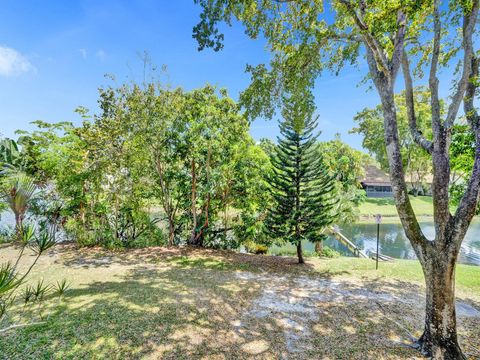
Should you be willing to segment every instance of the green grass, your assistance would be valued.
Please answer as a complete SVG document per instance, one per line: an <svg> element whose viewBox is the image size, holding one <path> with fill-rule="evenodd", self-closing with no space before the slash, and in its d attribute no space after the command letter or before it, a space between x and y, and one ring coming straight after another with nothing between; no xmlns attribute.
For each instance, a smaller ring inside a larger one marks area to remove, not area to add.
<svg viewBox="0 0 480 360"><path fill-rule="evenodd" d="M65 246L40 258L31 281L43 278L47 284L65 278L72 284L63 299L48 296L41 306L44 319L38 319L38 307L25 307L18 301L11 310L9 321L17 324L43 320L44 324L15 329L0 335L0 359L272 359L288 357L301 359L324 358L364 359L369 358L408 359L419 355L414 351L402 346L392 346L389 341L403 340L404 330L396 325L400 323L418 336L423 309L404 306L402 302L383 303L393 321L383 316L372 294L387 292L395 297L410 299L423 293L423 276L417 261L401 260L381 264L377 271L373 260L340 257L333 259L308 258L306 265L297 265L296 258L242 254L226 251L154 248L115 252L98 249L76 250ZM459 265L457 272L457 293L459 298L480 308L480 267ZM328 282L339 284L345 289L368 294L368 298L347 302L342 299L313 301L318 316L309 318L310 312L294 312L310 298L310 292L320 288L320 294L329 293ZM480 337L480 318L459 321L462 344L474 359L480 357L480 350L475 350L475 341ZM303 334L303 330L288 337L287 333L294 331L286 320L291 319L308 329L309 335L302 338L306 345L301 352L289 353L292 339ZM17 250L4 246L0 251L0 263L14 258ZM262 306L274 305L262 316ZM28 256L21 270L27 266L32 257ZM279 311L274 307L280 301Z"/></svg>
<svg viewBox="0 0 480 360"><path fill-rule="evenodd" d="M405 281L423 285L424 281L423 273L419 262L415 260L397 260L390 262L379 262L379 269L375 270L375 262L370 259L365 259L345 257L331 259L325 259L315 263L315 271L322 273L343 274L347 276L357 278L376 279ZM459 295L473 298L480 301L480 266L458 264L456 270L456 290Z"/></svg>
<svg viewBox="0 0 480 360"><path fill-rule="evenodd" d="M376 214L380 214L386 217L394 217L398 216L393 198L367 198L359 207L359 209L361 216L373 216ZM421 196L415 197L411 196L410 199L414 210L417 216L433 216L433 209L432 198L428 196Z"/></svg>

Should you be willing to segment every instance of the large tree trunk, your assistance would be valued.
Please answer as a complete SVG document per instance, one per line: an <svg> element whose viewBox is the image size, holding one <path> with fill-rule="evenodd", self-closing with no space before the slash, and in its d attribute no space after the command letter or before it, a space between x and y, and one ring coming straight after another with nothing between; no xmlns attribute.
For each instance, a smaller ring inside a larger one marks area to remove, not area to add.
<svg viewBox="0 0 480 360"><path fill-rule="evenodd" d="M296 247L297 247L297 252L298 262L299 264L303 264L305 263L304 261L302 248L302 244L301 240L299 240Z"/></svg>
<svg viewBox="0 0 480 360"><path fill-rule="evenodd" d="M425 275L426 289L426 305L425 326L423 334L418 341L418 347L425 355L430 356L434 359L466 359L461 350L457 338L455 300L455 270L456 256L441 254L436 256L433 254L426 254L423 265Z"/></svg>

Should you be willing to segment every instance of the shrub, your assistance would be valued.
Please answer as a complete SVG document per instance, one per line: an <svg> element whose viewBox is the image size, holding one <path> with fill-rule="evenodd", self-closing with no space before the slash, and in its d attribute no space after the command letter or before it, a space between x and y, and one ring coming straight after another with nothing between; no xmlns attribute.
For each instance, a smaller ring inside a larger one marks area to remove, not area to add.
<svg viewBox="0 0 480 360"><path fill-rule="evenodd" d="M322 257L331 258L336 258L340 257L340 253L337 251L327 246L324 246L318 256Z"/></svg>
<svg viewBox="0 0 480 360"><path fill-rule="evenodd" d="M248 252L254 254L266 254L268 250L268 248L267 246L262 244L258 244L252 241L248 241L250 242L245 243L245 247L247 251Z"/></svg>
<svg viewBox="0 0 480 360"><path fill-rule="evenodd" d="M0 228L0 244L4 243L8 243L16 240L16 233L15 229L11 226L8 226L7 224L7 226Z"/></svg>
<svg viewBox="0 0 480 360"><path fill-rule="evenodd" d="M89 247L99 245L109 249L122 248L139 248L143 247L165 245L166 243L166 237L160 228L156 225L159 220L150 218L147 213L126 211L125 213L120 213L116 221L110 217L107 221L103 221L104 217L95 218L84 225L77 219L68 219L64 226L68 238L76 242L79 247Z"/></svg>
<svg viewBox="0 0 480 360"><path fill-rule="evenodd" d="M43 279L39 281L36 286L27 286L22 294L19 293L19 287L26 282L27 277L34 267L41 255L56 244L56 228L42 225L37 229L34 226L22 224L21 228L17 230L20 237L20 250L15 263L7 262L0 264L0 323L6 319L5 315L9 306L13 303L14 299L19 295L21 295L25 304L33 300L37 301L41 301L50 289L50 285L44 285ZM25 255L25 249L28 247L33 251L34 259L25 272L21 273L18 271L17 266Z"/></svg>

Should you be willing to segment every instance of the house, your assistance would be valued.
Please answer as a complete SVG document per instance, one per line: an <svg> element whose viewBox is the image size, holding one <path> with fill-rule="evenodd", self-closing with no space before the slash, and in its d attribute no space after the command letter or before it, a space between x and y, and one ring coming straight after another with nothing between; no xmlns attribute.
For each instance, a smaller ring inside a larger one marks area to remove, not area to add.
<svg viewBox="0 0 480 360"><path fill-rule="evenodd" d="M365 178L359 181L366 192L367 197L379 198L380 197L393 197L393 192L390 180L389 175L375 165L370 164L365 166ZM431 196L431 185L433 178L431 174L425 173L420 174L414 173L406 176L407 188L410 194L416 195L422 195Z"/></svg>
<svg viewBox="0 0 480 360"><path fill-rule="evenodd" d="M365 190L368 197L393 197L392 187L389 176L383 171L375 165L367 165L365 168L365 178L360 181L361 185Z"/></svg>

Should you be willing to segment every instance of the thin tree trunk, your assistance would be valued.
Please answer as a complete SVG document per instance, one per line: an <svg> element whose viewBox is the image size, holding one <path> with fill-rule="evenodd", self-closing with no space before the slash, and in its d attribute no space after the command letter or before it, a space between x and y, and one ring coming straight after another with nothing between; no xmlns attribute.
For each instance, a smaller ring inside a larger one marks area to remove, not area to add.
<svg viewBox="0 0 480 360"><path fill-rule="evenodd" d="M303 264L305 263L304 261L302 247L302 243L300 239L297 244L297 252L298 262L299 264Z"/></svg>
<svg viewBox="0 0 480 360"><path fill-rule="evenodd" d="M315 242L315 251L318 255L322 255L323 253L323 243L322 241L319 241Z"/></svg>
<svg viewBox="0 0 480 360"><path fill-rule="evenodd" d="M18 241L21 241L22 239L23 225L23 215L19 213L15 213L15 222L16 226L15 231L16 229L16 236Z"/></svg>
<svg viewBox="0 0 480 360"><path fill-rule="evenodd" d="M169 231L168 246L170 247L174 245L174 233L175 229L174 226L174 222L171 216L169 214Z"/></svg>
<svg viewBox="0 0 480 360"><path fill-rule="evenodd" d="M83 183L82 190L82 199L80 203L80 208L79 213L80 211L80 217L82 224L83 229L85 230L86 225L85 210L85 205L83 200L85 197L86 192L86 188L85 183Z"/></svg>
<svg viewBox="0 0 480 360"><path fill-rule="evenodd" d="M191 193L191 201L192 223L192 229L191 234L190 241L189 241L191 245L195 245L196 243L196 233L197 223L196 202L196 171L195 162L193 159L191 162L191 174L192 178Z"/></svg>

